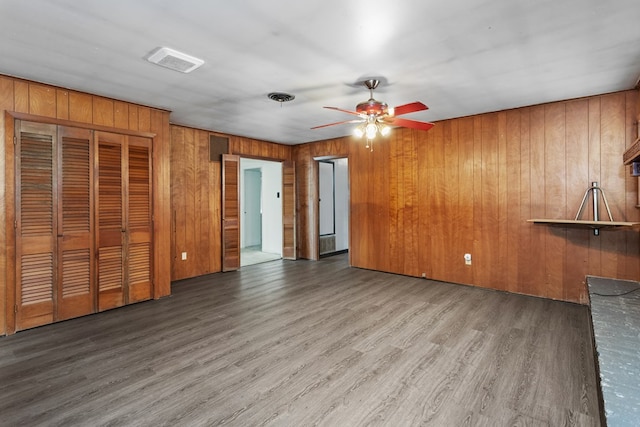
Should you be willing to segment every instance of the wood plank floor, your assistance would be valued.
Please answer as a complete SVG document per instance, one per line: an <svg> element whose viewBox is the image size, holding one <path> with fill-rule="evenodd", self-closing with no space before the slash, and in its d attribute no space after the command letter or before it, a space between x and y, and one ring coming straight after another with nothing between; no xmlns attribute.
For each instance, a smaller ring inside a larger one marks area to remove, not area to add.
<svg viewBox="0 0 640 427"><path fill-rule="evenodd" d="M246 267L237 272L221 273L174 283L173 296L34 329L0 338L0 426L130 425L141 426L287 425L492 426L520 425L533 426L599 425L596 381L587 307L347 267L346 254L317 261L278 261Z"/></svg>

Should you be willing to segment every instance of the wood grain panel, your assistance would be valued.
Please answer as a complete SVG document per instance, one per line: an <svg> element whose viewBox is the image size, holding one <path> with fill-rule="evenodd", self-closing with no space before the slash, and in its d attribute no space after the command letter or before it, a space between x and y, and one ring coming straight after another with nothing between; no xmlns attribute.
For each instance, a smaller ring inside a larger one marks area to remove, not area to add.
<svg viewBox="0 0 640 427"><path fill-rule="evenodd" d="M563 102L545 106L544 129L544 159L545 163L544 174L544 198L545 211L544 218L567 218L566 187L566 179L565 106ZM555 299L562 298L562 287L564 282L566 243L566 229L558 229L546 235L544 252L546 270L545 284L547 288L544 293Z"/></svg>
<svg viewBox="0 0 640 427"><path fill-rule="evenodd" d="M57 89L56 94L56 118L63 120L69 120L69 91L61 89Z"/></svg>
<svg viewBox="0 0 640 427"><path fill-rule="evenodd" d="M533 230L526 221L532 217L531 170L531 160L532 158L530 124L531 108L516 110L519 115L520 121L520 183L519 190L520 209L518 233L520 244L518 252L518 278L516 286L516 292L525 293L532 288L532 279L533 275L531 271L534 267L531 261L531 242Z"/></svg>
<svg viewBox="0 0 640 427"><path fill-rule="evenodd" d="M151 127L154 135L152 151L153 157L152 161L153 179L153 221L154 231L153 242L154 246L153 251L154 257L153 261L154 275L153 298L160 298L171 294L171 192L170 169L170 132L169 115L167 111L152 110L151 119ZM129 104L129 110L134 108Z"/></svg>
<svg viewBox="0 0 640 427"><path fill-rule="evenodd" d="M625 189L626 199L624 211L626 220L636 222L640 221L640 177L633 177L625 170L624 174L625 178ZM618 275L626 277L635 277L640 278L640 249L640 239L634 238L634 233L625 233L626 243L626 252L624 261L620 263L621 270ZM640 134L640 127L638 123L637 116L640 112L637 111L638 99L640 99L634 92L626 92L625 109L626 116L625 119L625 148L628 149Z"/></svg>
<svg viewBox="0 0 640 427"><path fill-rule="evenodd" d="M183 154L186 128L172 126L171 131L171 183L172 225L172 280L176 280L187 277L184 266L184 262L180 258L181 254L186 248L186 228L187 214L183 189L187 184L185 180L185 171L186 167Z"/></svg>
<svg viewBox="0 0 640 427"><path fill-rule="evenodd" d="M221 172L220 161L209 161L209 131L173 125L170 128L171 136L171 202L173 219L171 245L172 250L171 277L175 280L221 271L222 250L221 245ZM181 252L187 252L187 260L181 260Z"/></svg>
<svg viewBox="0 0 640 427"><path fill-rule="evenodd" d="M92 95L76 92L69 92L69 120L84 123L92 123L93 119L93 97Z"/></svg>
<svg viewBox="0 0 640 427"><path fill-rule="evenodd" d="M127 103L120 101L114 101L113 105L114 117L114 127L122 129L129 129L129 106Z"/></svg>
<svg viewBox="0 0 640 427"><path fill-rule="evenodd" d="M202 237L196 235L197 226L200 219L196 215L196 207L195 192L197 184L196 179L197 160L195 157L196 148L194 144L196 140L194 129L188 129L184 134L184 143L181 155L183 156L184 167L183 174L184 184L180 189L184 203L183 207L186 212L190 213L189 217L185 217L185 223L180 225L184 227L185 239L183 252L187 252L187 260L182 261L185 272L185 277L193 277L198 275L196 267L197 263L196 246L196 242Z"/></svg>
<svg viewBox="0 0 640 427"><path fill-rule="evenodd" d="M209 233L210 228L209 223L211 219L209 212L209 196L216 195L210 191L209 172L210 166L213 162L209 161L209 135L205 132L199 132L194 135L195 164L194 183L194 212L196 216L194 235L195 258L194 275L201 275L211 272L209 262L209 242L210 238Z"/></svg>
<svg viewBox="0 0 640 427"><path fill-rule="evenodd" d="M589 98L589 179L588 186L592 182L601 182L601 97ZM598 276L602 276L601 244L602 240L591 232L589 238L589 273ZM587 188L583 188L581 192L583 193Z"/></svg>
<svg viewBox="0 0 640 427"><path fill-rule="evenodd" d="M589 139L588 135L589 105L588 101L584 99L566 103L566 180L565 187L567 202L566 218L573 218L579 207L584 193L578 190L581 186L586 188L589 184ZM571 255L566 259L564 275L567 279L574 280L573 286L564 286L562 299L584 303L588 303L588 296L585 278L588 272L589 244L589 238L590 230L569 228L566 231L567 249L571 248Z"/></svg>
<svg viewBox="0 0 640 427"><path fill-rule="evenodd" d="M506 111L504 124L501 128L500 140L501 156L500 163L504 176L500 183L503 188L501 195L506 198L501 201L501 233L506 241L501 258L510 260L505 267L506 271L506 285L505 290L512 292L517 292L518 276L518 269L520 258L520 228L521 208L520 204L521 168L520 158L521 152L521 127L520 112L516 110Z"/></svg>
<svg viewBox="0 0 640 427"><path fill-rule="evenodd" d="M99 125L114 127L114 104L113 100L112 100L97 96L94 96L92 110L93 108L93 123Z"/></svg>
<svg viewBox="0 0 640 427"><path fill-rule="evenodd" d="M605 191L611 211L614 219L626 219L624 212L625 203L624 176L625 169L620 161L625 149L625 123L626 113L624 92L601 96L601 103L601 186ZM626 243L623 236L610 233L601 233L601 246L602 276L617 278L620 258L626 250ZM602 210L601 218L606 219L606 212Z"/></svg>
<svg viewBox="0 0 640 427"><path fill-rule="evenodd" d="M151 109L147 107L138 106L138 130L143 131L151 131Z"/></svg>
<svg viewBox="0 0 640 427"><path fill-rule="evenodd" d="M533 218L546 216L545 181L545 117L544 106L531 107L530 116L530 165L530 173L531 179L530 183L531 205L530 212ZM530 253L534 255L539 264L538 268L533 266L529 269L530 281L525 292L535 295L545 295L546 289L546 265L544 261L546 235L552 231L543 227L533 227L531 232Z"/></svg>
<svg viewBox="0 0 640 427"><path fill-rule="evenodd" d="M29 103L30 105L29 96L29 83L25 81L19 80L14 80L14 111L25 113L29 113Z"/></svg>
<svg viewBox="0 0 640 427"><path fill-rule="evenodd" d="M140 130L139 123L139 117L138 106L136 105L131 105L129 109L128 129L133 130Z"/></svg>
<svg viewBox="0 0 640 427"><path fill-rule="evenodd" d="M48 117L56 117L56 89L45 85L33 83L29 83L29 113L31 114Z"/></svg>
<svg viewBox="0 0 640 427"><path fill-rule="evenodd" d="M267 160L284 161L291 159L292 147L287 145L279 144L248 138L229 135L223 135L229 137L229 153L242 156L243 157L255 158Z"/></svg>
<svg viewBox="0 0 640 427"><path fill-rule="evenodd" d="M457 222L453 224L453 239L459 243L459 251L451 257L455 265L460 265L461 274L454 282L469 284L473 283L473 265L467 265L462 262L465 253L471 253L474 245L474 235L473 231L474 221L474 200L473 196L474 186L473 138L474 118L466 118L456 121L458 129L458 162L457 166L459 177L457 190L458 194ZM422 262L429 258L421 258Z"/></svg>
<svg viewBox="0 0 640 427"><path fill-rule="evenodd" d="M447 275L447 255L450 251L447 246L451 243L441 238L446 226L450 219L446 217L447 213L447 196L445 192L446 185L445 178L445 151L444 146L445 134L450 137L450 126L445 125L434 128L429 137L429 148L426 153L427 157L426 161L429 175L425 181L427 188L426 200L428 213L427 223L429 230L430 256L433 265L430 277L439 280Z"/></svg>
<svg viewBox="0 0 640 427"><path fill-rule="evenodd" d="M209 264L208 272L219 272L222 268L221 246L222 242L221 231L222 218L221 213L221 187L222 189L221 178L222 174L221 167L221 162L213 162L209 165L208 174L209 172L208 187L208 204L206 212L208 219L208 242L208 247L207 251Z"/></svg>

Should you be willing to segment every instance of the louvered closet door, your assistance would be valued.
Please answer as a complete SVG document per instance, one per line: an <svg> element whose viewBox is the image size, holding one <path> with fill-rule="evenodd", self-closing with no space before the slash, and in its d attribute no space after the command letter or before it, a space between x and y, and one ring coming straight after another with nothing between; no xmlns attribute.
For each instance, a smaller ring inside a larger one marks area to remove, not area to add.
<svg viewBox="0 0 640 427"><path fill-rule="evenodd" d="M95 312L94 259L94 238L92 209L93 203L93 147L92 130L58 127L58 134L58 251L58 268L56 320L63 320Z"/></svg>
<svg viewBox="0 0 640 427"><path fill-rule="evenodd" d="M236 270L240 268L240 193L239 170L239 161L240 157L236 155L223 154L222 159L222 212L223 216L222 221L222 270L226 272Z"/></svg>
<svg viewBox="0 0 640 427"><path fill-rule="evenodd" d="M128 303L150 299L152 294L152 232L151 165L151 139L130 136L128 140L128 164L127 221L127 237L126 247L127 251L126 280L128 287Z"/></svg>
<svg viewBox="0 0 640 427"><path fill-rule="evenodd" d="M101 311L125 305L124 261L123 250L125 229L124 216L124 200L123 164L125 139L124 135L101 132L96 132L97 148L97 159L95 165L97 172L97 189L96 212L98 263L97 269L98 297L98 310Z"/></svg>
<svg viewBox="0 0 640 427"><path fill-rule="evenodd" d="M283 247L282 251L284 259L296 260L296 210L295 187L295 163L292 161L285 161L282 166L283 170L282 195L283 193Z"/></svg>
<svg viewBox="0 0 640 427"><path fill-rule="evenodd" d="M17 138L16 151L16 331L49 323L54 320L56 261L55 243L56 239L56 211L54 190L56 186L55 173L55 152L56 126L16 121L16 134Z"/></svg>

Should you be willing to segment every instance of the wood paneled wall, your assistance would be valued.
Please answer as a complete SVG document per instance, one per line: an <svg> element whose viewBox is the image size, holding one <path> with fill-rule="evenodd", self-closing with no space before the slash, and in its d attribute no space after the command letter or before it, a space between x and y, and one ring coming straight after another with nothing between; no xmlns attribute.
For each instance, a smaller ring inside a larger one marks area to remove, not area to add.
<svg viewBox="0 0 640 427"><path fill-rule="evenodd" d="M253 158L276 161L286 161L291 160L292 152L292 147L287 145L280 144L258 140L242 137L228 135L229 139L229 154L234 154L243 157Z"/></svg>
<svg viewBox="0 0 640 427"><path fill-rule="evenodd" d="M585 275L592 275L634 280L640 280L640 233L636 230L602 230L598 237L589 230L535 225L525 221L531 218L573 218L590 183L596 180L605 190L615 220L640 221L640 209L636 208L638 183L622 164L622 153L636 138L638 94L635 90L438 122L429 133L396 128L388 140L376 144L372 153L362 143L351 138L294 147L294 158L298 166L299 225L301 257L314 258L316 209L308 204L317 194L313 157L349 153L351 226L350 254L352 266L416 276L424 275L434 279L575 302L586 303ZM464 253L472 253L472 266L464 265Z"/></svg>
<svg viewBox="0 0 640 427"><path fill-rule="evenodd" d="M12 322L13 310L7 310L7 292L11 297L15 280L14 252L15 248L13 223L15 218L14 193L14 161L12 144L5 144L5 138L13 135L12 118L7 112L27 114L38 120L62 121L80 127L100 127L118 132L141 132L154 134L153 160L154 212L154 298L170 295L170 267L166 261L170 255L170 202L169 181L170 177L169 162L169 112L93 95L5 76L0 76L0 153L0 174L5 180L0 190L0 262L0 335L8 330L7 319ZM6 134L8 128L11 135Z"/></svg>
<svg viewBox="0 0 640 427"><path fill-rule="evenodd" d="M176 280L221 271L221 161L209 161L209 132L175 125L171 125L171 202L173 215L171 273L172 280ZM182 252L187 252L187 260L182 260Z"/></svg>
<svg viewBox="0 0 640 427"><path fill-rule="evenodd" d="M176 125L171 125L171 158L172 234L171 279L177 280L222 271L221 227L221 161L209 161L209 135L213 132ZM229 138L229 153L247 157L282 161L291 159L291 147L284 145L236 136L215 134ZM182 260L182 252L187 252L187 260Z"/></svg>

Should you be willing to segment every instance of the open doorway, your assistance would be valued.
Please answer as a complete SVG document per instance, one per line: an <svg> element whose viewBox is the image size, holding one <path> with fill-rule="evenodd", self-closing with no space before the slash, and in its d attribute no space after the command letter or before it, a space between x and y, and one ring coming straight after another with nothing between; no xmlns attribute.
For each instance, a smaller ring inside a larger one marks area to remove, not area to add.
<svg viewBox="0 0 640 427"><path fill-rule="evenodd" d="M240 204L241 208L240 241L240 265L244 266L278 259L282 258L282 200L281 194L282 188L282 164L278 162L240 158Z"/></svg>
<svg viewBox="0 0 640 427"><path fill-rule="evenodd" d="M349 248L349 196L348 173L348 159L343 157L338 159L320 160L318 164L319 194L319 256L327 256L347 252Z"/></svg>

